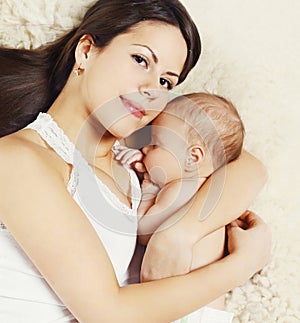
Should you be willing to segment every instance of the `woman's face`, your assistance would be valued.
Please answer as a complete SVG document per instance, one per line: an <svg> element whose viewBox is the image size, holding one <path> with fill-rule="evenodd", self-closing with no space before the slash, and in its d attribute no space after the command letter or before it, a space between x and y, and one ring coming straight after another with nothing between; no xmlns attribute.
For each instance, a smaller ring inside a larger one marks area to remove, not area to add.
<svg viewBox="0 0 300 323"><path fill-rule="evenodd" d="M168 100L168 91L176 85L187 56L187 48L186 43L179 29L171 25L151 21L138 23L129 32L116 36L108 46L101 50L92 46L86 57L84 71L80 77L82 83L80 89L87 110L116 138L123 138L146 125L158 115L165 106Z"/></svg>

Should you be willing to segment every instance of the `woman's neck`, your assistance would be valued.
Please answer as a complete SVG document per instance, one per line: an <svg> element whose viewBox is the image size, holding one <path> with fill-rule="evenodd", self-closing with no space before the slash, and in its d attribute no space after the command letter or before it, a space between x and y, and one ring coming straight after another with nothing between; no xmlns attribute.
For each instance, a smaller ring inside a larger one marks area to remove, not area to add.
<svg viewBox="0 0 300 323"><path fill-rule="evenodd" d="M63 130L66 135L74 144L88 162L93 165L96 159L111 157L111 149L116 140L116 138L109 133L98 121L94 119L77 96L70 96L66 88L61 93L49 109L48 112Z"/></svg>

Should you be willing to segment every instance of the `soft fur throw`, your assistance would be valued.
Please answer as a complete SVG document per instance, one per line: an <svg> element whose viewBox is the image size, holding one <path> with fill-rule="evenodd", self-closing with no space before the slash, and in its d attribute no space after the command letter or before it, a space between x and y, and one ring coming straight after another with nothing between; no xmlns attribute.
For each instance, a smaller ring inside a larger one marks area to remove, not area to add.
<svg viewBox="0 0 300 323"><path fill-rule="evenodd" d="M254 203L251 208L262 216L271 226L273 234L273 258L271 264L242 287L234 289L227 297L227 309L235 313L234 323L241 322L270 323L277 322L292 323L300 322L300 203L299 190L300 184L299 168L300 156L300 133L298 124L300 120L300 19L300 0L260 0L244 1L238 0L183 0L198 25L203 43L203 52L199 63L181 87L175 90L181 93L204 90L222 95L232 100L239 110L246 127L246 140L245 147L263 161L269 171L269 181ZM0 23L1 43L6 46L32 48L53 39L76 24L92 0L0 0L1 19Z"/></svg>

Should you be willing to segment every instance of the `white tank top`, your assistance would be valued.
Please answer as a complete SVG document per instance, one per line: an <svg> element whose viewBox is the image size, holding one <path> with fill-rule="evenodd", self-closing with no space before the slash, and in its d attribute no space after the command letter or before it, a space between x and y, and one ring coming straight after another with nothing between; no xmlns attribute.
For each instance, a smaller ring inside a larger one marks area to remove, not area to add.
<svg viewBox="0 0 300 323"><path fill-rule="evenodd" d="M72 143L54 121L51 116L45 113L40 113L36 120L25 128L36 130L52 149L67 163L73 165L67 189L86 215L105 247L110 258L120 285L125 285L130 278L128 274L128 267L134 252L136 244L137 220L137 208L141 198L141 190L135 172L128 168L131 180L132 207L130 208L122 203L95 174L93 170ZM19 323L64 322L77 322L71 314L57 297L2 223L0 229L0 322L11 323L15 322ZM77 279L85 279L84 276Z"/></svg>

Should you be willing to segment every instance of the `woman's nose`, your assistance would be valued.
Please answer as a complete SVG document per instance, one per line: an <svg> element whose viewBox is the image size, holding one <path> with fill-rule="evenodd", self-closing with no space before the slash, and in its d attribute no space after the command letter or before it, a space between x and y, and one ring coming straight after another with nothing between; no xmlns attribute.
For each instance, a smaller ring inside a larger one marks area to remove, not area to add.
<svg viewBox="0 0 300 323"><path fill-rule="evenodd" d="M150 100L154 100L156 99L162 94L160 90L144 86L140 88L140 92L146 99Z"/></svg>
<svg viewBox="0 0 300 323"><path fill-rule="evenodd" d="M156 99L162 94L162 90L161 90L156 77L149 77L148 79L144 80L144 81L139 87L139 91L142 95L148 99L152 100Z"/></svg>

